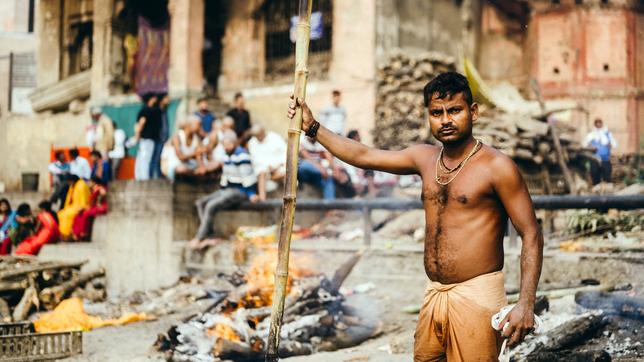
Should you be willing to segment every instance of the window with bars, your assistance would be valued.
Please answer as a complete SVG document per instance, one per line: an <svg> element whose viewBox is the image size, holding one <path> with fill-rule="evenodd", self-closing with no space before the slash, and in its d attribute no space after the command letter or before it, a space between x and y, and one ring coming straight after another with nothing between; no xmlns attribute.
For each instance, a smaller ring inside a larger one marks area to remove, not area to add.
<svg viewBox="0 0 644 362"><path fill-rule="evenodd" d="M266 31L265 40L266 80L270 81L287 77L292 75L295 63L294 51L295 45L291 36L292 18L298 14L298 2L287 0L275 0L267 2L265 9L265 27ZM314 30L321 30L321 34L312 38L310 42L309 59L309 67L310 77L319 79L327 76L331 58L333 9L332 8L332 0L313 0L312 12L321 19L317 28L314 24Z"/></svg>

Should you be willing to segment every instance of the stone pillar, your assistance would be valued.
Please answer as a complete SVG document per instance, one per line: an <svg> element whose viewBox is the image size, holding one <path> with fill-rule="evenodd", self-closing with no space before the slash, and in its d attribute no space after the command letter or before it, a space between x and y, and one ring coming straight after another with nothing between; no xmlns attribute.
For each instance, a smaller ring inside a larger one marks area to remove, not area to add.
<svg viewBox="0 0 644 362"><path fill-rule="evenodd" d="M91 99L95 102L100 102L105 100L109 95L109 87L111 79L110 69L111 57L111 38L112 36L111 23L113 7L113 0L94 0L93 15L93 47L91 77Z"/></svg>
<svg viewBox="0 0 644 362"><path fill-rule="evenodd" d="M371 134L375 121L375 108L376 36L375 32L376 20L376 3L372 0L356 0L352 1L336 0L333 3L333 19L332 62L330 67L329 76L333 87L338 89L343 93L342 102L347 110L347 119L346 130L355 128L360 130L361 137L364 143L371 144ZM330 100L330 89L326 96Z"/></svg>
<svg viewBox="0 0 644 362"><path fill-rule="evenodd" d="M52 84L58 82L60 78L61 42L61 35L62 9L61 0L50 0L46 1L38 1L35 17L35 25L37 57L37 86L40 87Z"/></svg>
<svg viewBox="0 0 644 362"><path fill-rule="evenodd" d="M204 0L170 0L169 9L171 18L170 51L170 67L168 76L169 94L181 97L196 93L201 90L203 79L202 52L204 41Z"/></svg>

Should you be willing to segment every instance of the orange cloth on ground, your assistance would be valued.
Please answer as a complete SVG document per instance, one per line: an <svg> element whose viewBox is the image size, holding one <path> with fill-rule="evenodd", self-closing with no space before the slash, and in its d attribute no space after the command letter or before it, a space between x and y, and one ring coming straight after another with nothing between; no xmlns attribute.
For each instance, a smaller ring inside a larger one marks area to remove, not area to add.
<svg viewBox="0 0 644 362"><path fill-rule="evenodd" d="M58 212L60 236L64 238L71 236L72 231L73 221L77 214L83 209L89 207L90 191L88 185L84 180L79 179L68 191L63 209Z"/></svg>
<svg viewBox="0 0 644 362"><path fill-rule="evenodd" d="M105 320L99 317L89 315L85 313L81 299L77 298L71 298L62 301L53 311L42 315L39 319L33 322L36 332L43 333L67 331L79 330L86 331L96 328L114 325L120 325L143 320L149 320L154 318L143 313L128 313L117 319L109 319Z"/></svg>
<svg viewBox="0 0 644 362"><path fill-rule="evenodd" d="M49 212L44 211L39 213L37 216L39 223L39 228L36 234L27 238L17 246L15 253L20 254L37 255L44 244L57 241L59 237L59 232L58 227L59 227L54 218Z"/></svg>
<svg viewBox="0 0 644 362"><path fill-rule="evenodd" d="M491 327L491 317L507 304L502 271L481 275L461 283L447 284L442 284L438 282L430 282L426 291L423 305L421 309L415 335L414 352L414 362L441 361L496 361L502 340L500 334Z"/></svg>

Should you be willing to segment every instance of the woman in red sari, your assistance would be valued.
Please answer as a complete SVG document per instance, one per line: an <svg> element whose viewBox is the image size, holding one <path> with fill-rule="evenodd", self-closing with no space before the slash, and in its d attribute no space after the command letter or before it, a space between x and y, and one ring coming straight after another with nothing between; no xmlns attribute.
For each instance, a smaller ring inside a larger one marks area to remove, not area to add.
<svg viewBox="0 0 644 362"><path fill-rule="evenodd" d="M57 216L51 209L51 203L45 199L38 206L40 210L36 218L37 219L35 233L22 241L17 247L15 253L18 254L22 254L37 255L39 251L45 243L55 242L59 240L59 228Z"/></svg>
<svg viewBox="0 0 644 362"><path fill-rule="evenodd" d="M96 216L106 214L108 210L107 199L107 189L100 178L93 176L90 180L90 189L91 193L89 207L80 211L74 220L72 230L74 240L90 241L93 222Z"/></svg>

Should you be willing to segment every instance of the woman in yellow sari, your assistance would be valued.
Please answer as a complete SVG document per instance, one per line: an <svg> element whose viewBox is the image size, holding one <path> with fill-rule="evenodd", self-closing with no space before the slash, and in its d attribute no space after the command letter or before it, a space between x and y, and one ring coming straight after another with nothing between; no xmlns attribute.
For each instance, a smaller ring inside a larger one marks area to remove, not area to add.
<svg viewBox="0 0 644 362"><path fill-rule="evenodd" d="M90 192L89 188L86 182L75 175L69 175L67 178L69 188L63 209L58 212L60 235L61 233L61 239L66 240L71 236L73 223L75 217L80 211L89 206Z"/></svg>

